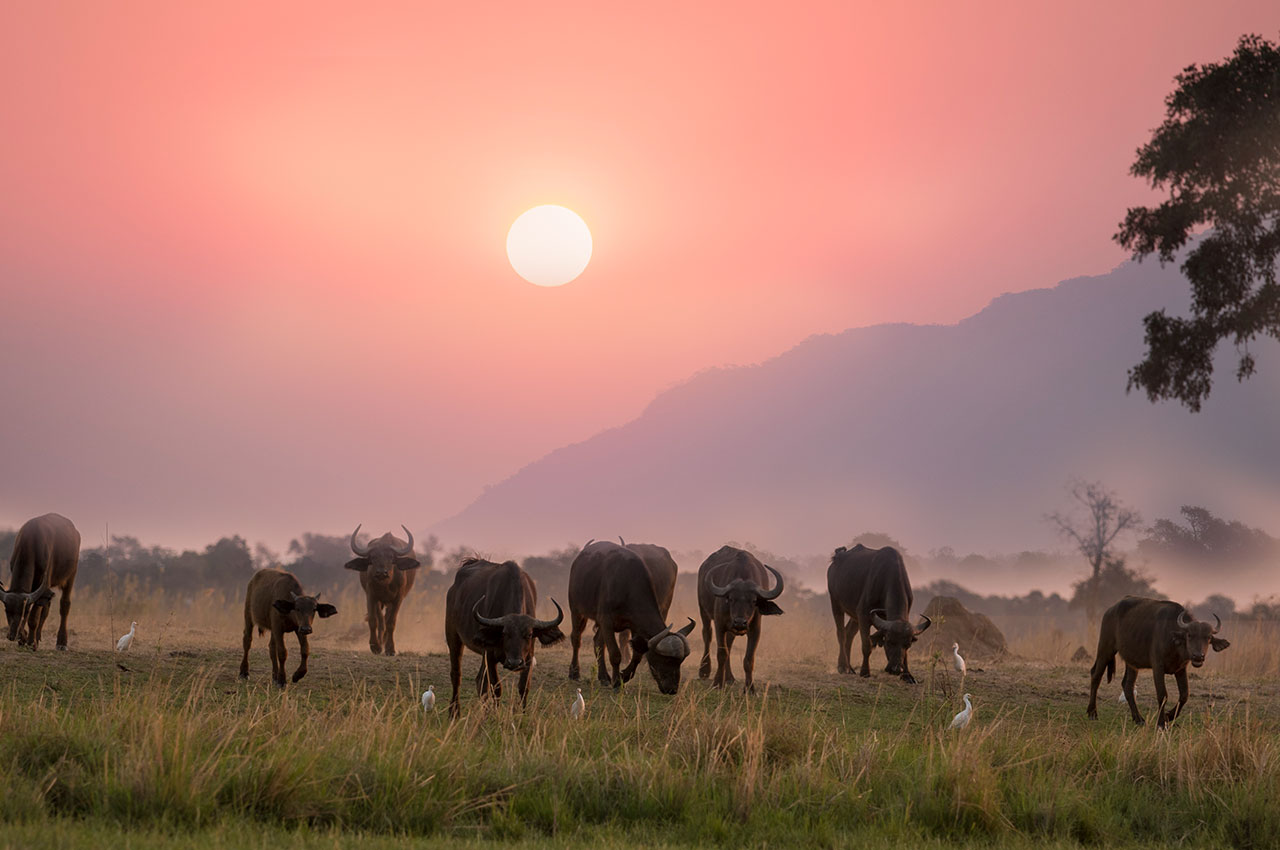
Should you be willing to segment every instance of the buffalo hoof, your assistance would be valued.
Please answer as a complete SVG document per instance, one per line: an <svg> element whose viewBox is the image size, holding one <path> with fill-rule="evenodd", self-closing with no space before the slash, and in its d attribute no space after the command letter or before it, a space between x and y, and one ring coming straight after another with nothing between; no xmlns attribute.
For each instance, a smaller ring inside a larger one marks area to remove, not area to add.
<svg viewBox="0 0 1280 850"><path fill-rule="evenodd" d="M397 655L395 649L391 648L388 648L383 651L384 656L388 656L388 657Z"/></svg>
<svg viewBox="0 0 1280 850"><path fill-rule="evenodd" d="M1097 720L1098 714L1096 706L1092 705L1087 709L1087 716L1091 719Z"/></svg>
<svg viewBox="0 0 1280 850"><path fill-rule="evenodd" d="M371 653L375 655L380 655L382 651L380 646L371 644L370 649Z"/></svg>
<svg viewBox="0 0 1280 850"><path fill-rule="evenodd" d="M249 676L248 671L242 671L238 674L238 678L244 680L248 680Z"/></svg>
<svg viewBox="0 0 1280 850"><path fill-rule="evenodd" d="M1146 721L1142 718L1135 718L1134 722L1136 726L1146 726Z"/></svg>
<svg viewBox="0 0 1280 850"><path fill-rule="evenodd" d="M917 681L914 676L909 673L905 673L900 676L902 681L908 684L917 684Z"/></svg>
<svg viewBox="0 0 1280 850"><path fill-rule="evenodd" d="M579 670L575 669L571 669L568 674L568 678L573 681L578 681L580 678L580 674Z"/></svg>
<svg viewBox="0 0 1280 850"><path fill-rule="evenodd" d="M306 675L306 671L296 671L291 678L293 683L297 683Z"/></svg>
<svg viewBox="0 0 1280 850"><path fill-rule="evenodd" d="M279 690L284 690L286 686L286 682L283 679L275 681L274 683Z"/></svg>
<svg viewBox="0 0 1280 850"><path fill-rule="evenodd" d="M622 685L622 681L621 677L620 677L612 681L611 685L614 690L620 690Z"/></svg>
<svg viewBox="0 0 1280 850"><path fill-rule="evenodd" d="M863 670L859 672L859 676L863 678L870 678L870 674L869 670Z"/></svg>
<svg viewBox="0 0 1280 850"><path fill-rule="evenodd" d="M69 647L65 644L58 644L55 648L59 651L67 651Z"/></svg>

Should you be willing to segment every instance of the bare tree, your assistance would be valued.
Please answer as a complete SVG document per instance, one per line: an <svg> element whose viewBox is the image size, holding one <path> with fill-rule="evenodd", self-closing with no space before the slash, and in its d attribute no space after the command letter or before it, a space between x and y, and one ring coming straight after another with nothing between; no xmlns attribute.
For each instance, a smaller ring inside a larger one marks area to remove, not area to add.
<svg viewBox="0 0 1280 850"><path fill-rule="evenodd" d="M1139 512L1123 505L1115 494L1100 482L1086 482L1075 480L1066 488L1076 505L1068 512L1055 512L1046 516L1046 520L1056 525L1061 535L1073 541L1090 565L1091 573L1086 586L1090 590L1085 601L1086 613L1091 627L1097 624L1099 603L1098 590L1101 586L1101 575L1106 564L1117 559L1113 548L1117 539L1123 532L1135 530L1142 522Z"/></svg>

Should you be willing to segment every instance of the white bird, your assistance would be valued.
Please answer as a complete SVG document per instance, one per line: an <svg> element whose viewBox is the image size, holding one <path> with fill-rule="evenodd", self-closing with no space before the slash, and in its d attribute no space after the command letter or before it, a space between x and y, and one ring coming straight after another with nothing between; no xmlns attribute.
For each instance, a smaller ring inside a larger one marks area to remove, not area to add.
<svg viewBox="0 0 1280 850"><path fill-rule="evenodd" d="M128 633L120 637L116 645L116 652L123 652L128 650L136 631L137 621L132 621L130 629Z"/></svg>
<svg viewBox="0 0 1280 850"><path fill-rule="evenodd" d="M949 729L960 730L964 729L968 726L972 716L972 705L970 701L970 694L966 693L963 697L965 705L965 709L956 714L950 725Z"/></svg>
<svg viewBox="0 0 1280 850"><path fill-rule="evenodd" d="M570 715L574 720L581 719L585 711L585 701L582 695L581 688L578 688L576 698L572 704L570 710Z"/></svg>
<svg viewBox="0 0 1280 850"><path fill-rule="evenodd" d="M433 690L433 686L429 686L427 690L423 694L421 700L422 705L425 712L429 712L433 710L436 698Z"/></svg>
<svg viewBox="0 0 1280 850"><path fill-rule="evenodd" d="M953 665L955 670L963 676L966 674L966 662L960 655L958 651L958 643L953 643Z"/></svg>
<svg viewBox="0 0 1280 850"><path fill-rule="evenodd" d="M1123 689L1122 689L1118 697L1117 702L1123 704L1127 704L1127 699ZM1135 701L1136 699L1136 692L1135 694Z"/></svg>

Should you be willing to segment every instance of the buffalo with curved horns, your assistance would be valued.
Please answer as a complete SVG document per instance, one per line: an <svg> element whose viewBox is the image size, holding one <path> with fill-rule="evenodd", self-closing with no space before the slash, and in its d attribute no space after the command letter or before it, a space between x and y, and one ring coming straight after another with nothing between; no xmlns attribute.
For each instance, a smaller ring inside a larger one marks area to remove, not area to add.
<svg viewBox="0 0 1280 850"><path fill-rule="evenodd" d="M839 653L837 667L839 673L853 673L850 656L854 634L861 634L862 664L859 672L862 677L870 677L869 657L873 646L883 647L887 659L885 671L911 684L917 682L908 667L908 649L931 624L931 620L922 614L919 625L912 625L909 619L913 598L910 582L901 554L892 547L872 549L859 544L849 549L841 546L834 551L828 571L829 596L836 627Z"/></svg>
<svg viewBox="0 0 1280 850"><path fill-rule="evenodd" d="M1087 711L1089 717L1097 718L1097 691L1104 672L1109 683L1114 676L1117 653L1126 664L1122 688L1134 722L1141 726L1146 722L1137 708L1133 687L1140 669L1152 669L1158 705L1158 727L1163 728L1179 715L1188 698L1187 664L1198 668L1203 665L1208 647L1219 653L1231 645L1227 640L1217 637L1222 621L1214 614L1215 626L1196 620L1178 603L1128 595L1103 613L1096 659L1092 667L1090 700ZM1167 695L1165 680L1167 674L1173 674L1179 691L1179 701L1173 709L1166 711Z"/></svg>
<svg viewBox="0 0 1280 850"><path fill-rule="evenodd" d="M394 632L399 610L414 581L419 562L413 555L413 534L403 525L408 541L402 541L388 532L365 546L359 545L357 536L362 526L358 525L350 538L350 547L357 557L346 563L345 568L359 571L361 585L366 594L370 635L369 645L373 654L395 655Z"/></svg>
<svg viewBox="0 0 1280 850"><path fill-rule="evenodd" d="M446 596L445 635L450 654L451 697L449 714L455 718L459 712L459 690L463 648L468 648L483 656L476 683L480 695L492 694L496 700L502 694L496 666L500 661L505 669L520 672L518 688L522 705L526 705L529 679L534 662L535 640L544 645L554 644L565 637L558 627L564 616L560 605L552 598L558 614L551 620L540 620L535 617L537 593L533 579L512 560L499 564L476 558L464 560Z"/></svg>
<svg viewBox="0 0 1280 850"><path fill-rule="evenodd" d="M38 646L55 588L60 590L60 623L55 647L60 650L68 649L68 620L72 588L76 577L81 538L72 521L60 515L51 513L27 521L18 531L10 558L10 580L8 588L0 587L0 600L4 605L8 628L7 637L35 650Z"/></svg>
<svg viewBox="0 0 1280 850"><path fill-rule="evenodd" d="M713 686L717 688L734 681L730 668L729 654L735 636L747 635L747 644L743 662L745 690L754 691L753 676L756 652L761 634L761 618L765 615L778 615L784 612L773 602L784 590L784 579L776 569L762 564L755 556L746 551L725 545L705 560L698 572L698 600L703 626L704 652L699 671L700 679L710 676L710 646L714 621L717 652L717 668ZM775 584L772 590L763 590L768 578L766 570L774 575Z"/></svg>

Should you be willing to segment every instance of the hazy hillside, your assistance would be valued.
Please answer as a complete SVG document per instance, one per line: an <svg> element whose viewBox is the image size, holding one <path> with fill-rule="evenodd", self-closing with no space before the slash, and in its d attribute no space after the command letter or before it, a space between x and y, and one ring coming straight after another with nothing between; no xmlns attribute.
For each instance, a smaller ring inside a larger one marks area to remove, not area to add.
<svg viewBox="0 0 1280 850"><path fill-rule="evenodd" d="M1197 415L1124 392L1126 370L1142 353L1140 317L1152 308L1186 298L1177 271L1149 263L1124 265L1108 275L1070 280L1050 289L1001 296L976 315L953 326L884 325L816 337L761 365L708 371L657 397L636 421L552 453L489 489L477 502L434 529L445 541L513 551L538 551L567 542L618 535L711 552L723 540L749 540L779 552L823 552L867 529L888 530L918 552L946 544L963 551L1004 551L1060 545L1041 517L1064 504L1063 483L1072 476L1104 479L1148 517L1174 516L1181 504L1206 504L1221 514L1274 530L1280 506L1280 396L1280 370L1272 343L1260 344L1260 377L1238 386L1228 365L1204 411Z"/></svg>

